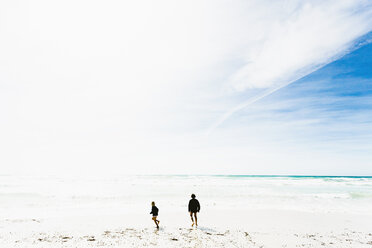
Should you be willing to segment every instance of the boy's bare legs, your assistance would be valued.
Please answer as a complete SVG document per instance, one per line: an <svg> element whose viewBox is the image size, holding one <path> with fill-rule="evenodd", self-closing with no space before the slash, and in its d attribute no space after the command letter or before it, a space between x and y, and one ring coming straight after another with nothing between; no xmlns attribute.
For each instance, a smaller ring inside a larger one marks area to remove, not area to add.
<svg viewBox="0 0 372 248"><path fill-rule="evenodd" d="M151 218L153 219L158 229L159 227L158 223L160 223L161 222L157 220L156 217Z"/></svg>
<svg viewBox="0 0 372 248"><path fill-rule="evenodd" d="M197 213L194 213L190 212L190 216L193 223L192 226L195 226L193 225L198 226L197 223ZM195 221L194 223L193 215L194 215Z"/></svg>
<svg viewBox="0 0 372 248"><path fill-rule="evenodd" d="M192 226L194 226L194 222L192 214L194 213L190 212L190 216L192 221Z"/></svg>

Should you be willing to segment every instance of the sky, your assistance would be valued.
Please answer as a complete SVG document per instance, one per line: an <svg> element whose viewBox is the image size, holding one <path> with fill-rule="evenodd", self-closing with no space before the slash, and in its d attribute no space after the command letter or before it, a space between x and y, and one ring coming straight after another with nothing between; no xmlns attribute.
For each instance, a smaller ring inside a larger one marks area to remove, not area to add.
<svg viewBox="0 0 372 248"><path fill-rule="evenodd" d="M0 173L73 174L236 174L327 175L372 175L372 5L370 1L349 0L229 1L128 1L68 0L60 2L39 0L0 1Z"/></svg>

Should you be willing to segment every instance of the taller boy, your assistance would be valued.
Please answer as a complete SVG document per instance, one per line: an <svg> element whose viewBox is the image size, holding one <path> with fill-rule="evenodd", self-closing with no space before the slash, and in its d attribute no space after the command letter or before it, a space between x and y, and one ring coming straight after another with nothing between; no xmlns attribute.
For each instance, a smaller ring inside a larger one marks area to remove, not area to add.
<svg viewBox="0 0 372 248"><path fill-rule="evenodd" d="M189 211L192 222L193 223L192 226L194 226L194 223L197 227L197 212L201 211L200 210L200 206L199 201L194 197L196 197L195 194L192 194L191 197L192 199L189 201L188 210ZM193 215L195 219L195 223L193 217Z"/></svg>

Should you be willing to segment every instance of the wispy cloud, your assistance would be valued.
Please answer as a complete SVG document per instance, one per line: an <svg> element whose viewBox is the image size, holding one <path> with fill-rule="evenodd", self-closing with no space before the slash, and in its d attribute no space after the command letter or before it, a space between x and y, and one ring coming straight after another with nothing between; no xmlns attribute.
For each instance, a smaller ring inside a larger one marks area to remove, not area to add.
<svg viewBox="0 0 372 248"><path fill-rule="evenodd" d="M365 1L318 1L306 2L297 3L291 8L280 9L270 20L272 24L262 37L259 42L250 45L244 58L245 64L230 77L230 83L236 91L245 91L256 88L261 88L265 90L240 103L225 113L207 130L207 135L236 112L288 85L329 63L358 48L371 40L357 40L372 30L372 5Z"/></svg>
<svg viewBox="0 0 372 248"><path fill-rule="evenodd" d="M296 3L296 8L278 8L275 16L268 17L271 23L270 28L266 30L259 42L248 48L244 58L246 62L237 72L232 75L230 81L234 88L239 91L254 88L269 88L295 81L324 65L342 56L360 44L355 44L356 39L372 30L372 4L367 1L301 1ZM253 24L260 26L260 22Z"/></svg>
<svg viewBox="0 0 372 248"><path fill-rule="evenodd" d="M268 136L273 135L272 130L276 130L275 134L279 140L293 139L294 144L302 145L307 144L314 147L320 144L328 144L327 152L335 151L338 149L355 151L360 150L364 151L371 148L371 140L372 112L372 79L369 69L371 65L371 60L365 60L372 52L372 45L370 44L302 79L256 104L238 114L224 129L230 129L232 124L238 128L249 128L256 125L269 132ZM260 134L265 137L265 132Z"/></svg>
<svg viewBox="0 0 372 248"><path fill-rule="evenodd" d="M266 151L258 152L255 148L266 144L251 130L242 130L238 137L251 139L251 143L239 143L232 132L236 129L234 117L226 126L234 130L226 131L225 125L208 137L202 135L212 125L211 130L238 111L245 113L246 107L305 75L338 58L356 47L356 39L371 30L371 1L271 1L267 0L245 1L174 1L168 0L120 1L68 0L61 2L42 0L0 1L0 147L3 152L0 162L6 169L18 171L41 171L58 169L62 171L97 169L103 171L109 168L127 173L146 172L156 168L164 172L183 172L184 168L208 171L218 165L228 170L232 160L236 165L236 171L243 167L247 147L253 148L250 153L258 163ZM247 125L264 126L264 116L261 120L256 111L257 122L251 120ZM304 124L313 120L297 121ZM219 144L232 144L230 148Z"/></svg>

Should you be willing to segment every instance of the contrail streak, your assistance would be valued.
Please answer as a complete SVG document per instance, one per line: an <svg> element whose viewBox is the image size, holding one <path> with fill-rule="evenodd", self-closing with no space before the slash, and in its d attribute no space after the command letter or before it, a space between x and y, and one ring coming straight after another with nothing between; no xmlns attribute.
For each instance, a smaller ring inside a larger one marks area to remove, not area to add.
<svg viewBox="0 0 372 248"><path fill-rule="evenodd" d="M297 80L294 80L290 82L285 84L283 84L278 86L267 90L260 94L236 106L229 111L227 112L220 118L207 130L206 135L207 136L211 133L219 126L229 118L235 113L245 108L263 98L284 87Z"/></svg>

